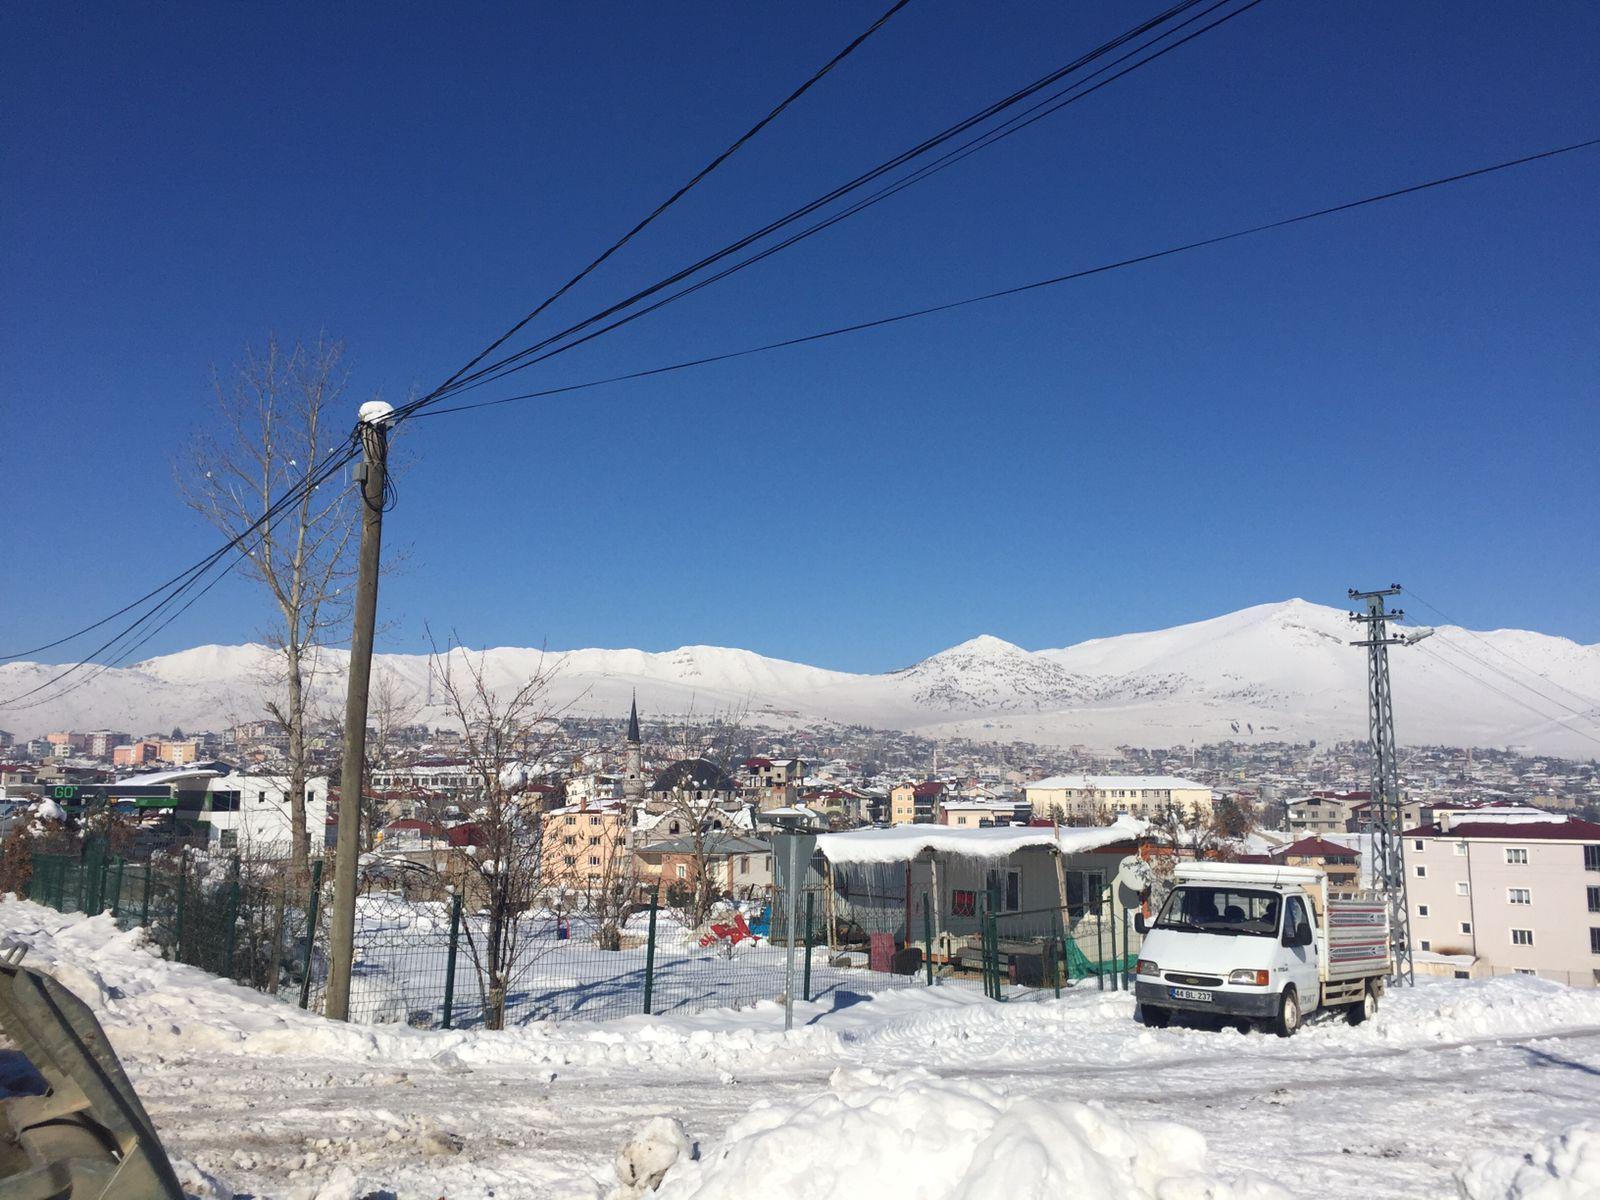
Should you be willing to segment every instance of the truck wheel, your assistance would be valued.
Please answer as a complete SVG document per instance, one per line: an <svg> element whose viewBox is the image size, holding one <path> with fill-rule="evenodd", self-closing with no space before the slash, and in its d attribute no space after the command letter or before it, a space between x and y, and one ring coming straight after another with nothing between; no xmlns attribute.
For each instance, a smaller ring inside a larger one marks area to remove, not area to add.
<svg viewBox="0 0 1600 1200"><path fill-rule="evenodd" d="M1277 1017L1272 1024L1273 1031L1280 1037L1292 1037L1301 1024L1301 1008L1295 988L1291 984L1281 993Z"/></svg>
<svg viewBox="0 0 1600 1200"><path fill-rule="evenodd" d="M1369 984L1364 991L1361 999L1348 1006L1346 1013L1348 1023L1353 1026L1362 1024L1376 1014L1378 1006L1378 998L1375 987Z"/></svg>
<svg viewBox="0 0 1600 1200"><path fill-rule="evenodd" d="M1170 1010L1156 1006L1140 1005L1139 1010L1140 1021L1146 1026L1153 1028L1164 1028L1168 1026L1171 1016Z"/></svg>

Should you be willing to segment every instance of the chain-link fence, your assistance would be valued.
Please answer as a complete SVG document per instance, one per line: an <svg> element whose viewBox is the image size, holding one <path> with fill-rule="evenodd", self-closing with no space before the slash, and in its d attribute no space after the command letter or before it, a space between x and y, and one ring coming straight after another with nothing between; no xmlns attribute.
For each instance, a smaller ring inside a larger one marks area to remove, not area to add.
<svg viewBox="0 0 1600 1200"><path fill-rule="evenodd" d="M701 921L653 888L632 888L625 903L578 896L495 914L473 893L428 870L367 870L358 896L349 1016L356 1021L434 1027L492 1026L550 1019L603 1019L641 1013L682 1013L782 999L791 951L784 897L776 888L750 889L739 902L722 901ZM938 912L929 898L859 877L831 886L812 873L797 897L794 954L796 999L841 1002L894 988L969 984L999 999L1015 988L1060 988L1091 977L1112 988L1131 970L1136 951L1127 915L1101 904L1023 912L997 912L998 898L980 893L973 909ZM157 953L320 1012L326 984L331 878L315 860L298 880L285 862L258 862L182 849L135 861L109 856L90 844L79 854L35 854L30 898L64 912L108 913L124 928L142 926Z"/></svg>

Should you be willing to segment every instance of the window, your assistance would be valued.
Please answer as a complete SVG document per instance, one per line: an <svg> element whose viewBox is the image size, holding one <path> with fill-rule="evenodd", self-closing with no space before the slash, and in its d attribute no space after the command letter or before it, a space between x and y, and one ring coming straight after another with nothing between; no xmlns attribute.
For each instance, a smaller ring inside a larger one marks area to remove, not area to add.
<svg viewBox="0 0 1600 1200"><path fill-rule="evenodd" d="M1505 851L1505 860L1507 864L1526 864L1528 861L1528 852L1526 848L1516 847L1508 847Z"/></svg>
<svg viewBox="0 0 1600 1200"><path fill-rule="evenodd" d="M1471 979L1470 972L1471 971L1457 970L1453 973L1455 979L1460 980Z"/></svg>
<svg viewBox="0 0 1600 1200"><path fill-rule="evenodd" d="M1529 888L1513 887L1507 890L1508 903L1515 905L1531 905L1531 892Z"/></svg>
<svg viewBox="0 0 1600 1200"><path fill-rule="evenodd" d="M1529 968L1516 968L1515 973L1520 975L1531 976L1536 976L1536 970Z"/></svg>
<svg viewBox="0 0 1600 1200"><path fill-rule="evenodd" d="M687 875L687 869L685 864L678 864L676 868L676 877L681 880L686 879Z"/></svg>
<svg viewBox="0 0 1600 1200"><path fill-rule="evenodd" d="M1594 913L1600 913L1600 886L1590 886L1586 888L1587 898L1587 907L1589 912Z"/></svg>
<svg viewBox="0 0 1600 1200"><path fill-rule="evenodd" d="M1462 935L1470 935L1472 932L1472 926L1470 922L1463 921L1459 923L1459 930Z"/></svg>
<svg viewBox="0 0 1600 1200"><path fill-rule="evenodd" d="M236 848L238 841L238 835L236 830L230 829L221 830L219 840L221 848L226 850Z"/></svg>
<svg viewBox="0 0 1600 1200"><path fill-rule="evenodd" d="M570 826L576 824L576 817L572 815L568 815L564 817L564 824Z"/></svg>
<svg viewBox="0 0 1600 1200"><path fill-rule="evenodd" d="M1429 951L1431 948L1430 940L1424 939L1420 943L1420 948L1424 951Z"/></svg>
<svg viewBox="0 0 1600 1200"><path fill-rule="evenodd" d="M986 871L986 888L996 907L994 911L1005 912L1016 912L1021 910L1020 895L1020 870L1016 868L997 868Z"/></svg>
<svg viewBox="0 0 1600 1200"><path fill-rule="evenodd" d="M565 865L569 867L575 865L576 861L575 856L567 855L563 857L564 866Z"/></svg>
<svg viewBox="0 0 1600 1200"><path fill-rule="evenodd" d="M1589 871L1600 871L1600 845L1585 845L1583 849L1585 869Z"/></svg>
<svg viewBox="0 0 1600 1200"><path fill-rule="evenodd" d="M1589 931L1590 946L1592 954L1600 954L1600 927L1591 927Z"/></svg>
<svg viewBox="0 0 1600 1200"><path fill-rule="evenodd" d="M591 855L589 859L590 866L599 866L601 862L599 855Z"/></svg>
<svg viewBox="0 0 1600 1200"><path fill-rule="evenodd" d="M1466 856L1468 852L1468 844L1463 841L1459 841L1454 844L1454 852L1456 856Z"/></svg>
<svg viewBox="0 0 1600 1200"><path fill-rule="evenodd" d="M1459 896L1466 896L1470 894L1470 885L1468 881L1458 881L1456 885L1456 894Z"/></svg>
<svg viewBox="0 0 1600 1200"><path fill-rule="evenodd" d="M598 846L601 842L601 838L598 836L591 836L588 840L590 846Z"/></svg>
<svg viewBox="0 0 1600 1200"><path fill-rule="evenodd" d="M1429 917L1429 906L1425 904L1420 904L1418 907L1418 916L1424 918Z"/></svg>
<svg viewBox="0 0 1600 1200"><path fill-rule="evenodd" d="M1530 946L1534 945L1534 935L1532 929L1521 929L1513 928L1510 932L1512 945Z"/></svg>
<svg viewBox="0 0 1600 1200"><path fill-rule="evenodd" d="M1425 848L1425 842L1421 839L1413 839L1413 847L1415 851L1422 852Z"/></svg>
<svg viewBox="0 0 1600 1200"><path fill-rule="evenodd" d="M1425 878L1427 875L1427 868L1423 865L1418 865L1414 867L1415 876L1419 878Z"/></svg>

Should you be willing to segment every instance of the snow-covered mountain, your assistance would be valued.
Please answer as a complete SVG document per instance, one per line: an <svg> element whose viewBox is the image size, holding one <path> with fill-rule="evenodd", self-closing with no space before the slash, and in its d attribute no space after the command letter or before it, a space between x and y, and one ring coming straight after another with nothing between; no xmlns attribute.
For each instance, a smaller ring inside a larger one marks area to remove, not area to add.
<svg viewBox="0 0 1600 1200"><path fill-rule="evenodd" d="M515 687L539 670L551 672L551 697L571 715L621 716L633 691L651 716L707 716L737 709L759 724L834 721L939 734L1060 744L1166 746L1231 738L1248 741L1365 736L1365 660L1344 610L1291 599L1164 630L1091 640L1063 648L1029 651L995 637L980 636L901 670L879 675L832 671L727 648L692 646L662 653L595 649L555 652L509 647L483 652L487 677L496 687ZM1600 753L1600 647L1525 631L1474 632L1441 626L1433 638L1392 652L1398 735L1403 742L1511 746L1583 759ZM199 647L97 675L84 685L36 708L0 706L0 726L24 737L57 728L211 728L258 717L271 657L260 645ZM436 703L423 720L445 719L426 655L379 655L379 662L424 699L432 692ZM13 696L43 681L56 669L38 664L0 664L0 696ZM329 651L319 689L332 701L342 694L343 652Z"/></svg>

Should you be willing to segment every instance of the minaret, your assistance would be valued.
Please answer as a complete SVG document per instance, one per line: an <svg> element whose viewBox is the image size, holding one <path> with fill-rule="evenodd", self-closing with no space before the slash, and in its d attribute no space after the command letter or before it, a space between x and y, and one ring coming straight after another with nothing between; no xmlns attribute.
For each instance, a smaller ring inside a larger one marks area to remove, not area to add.
<svg viewBox="0 0 1600 1200"><path fill-rule="evenodd" d="M624 799L631 803L643 802L645 796L645 784L642 759L642 742L638 718L636 692L631 707L626 738L626 764L623 786Z"/></svg>

